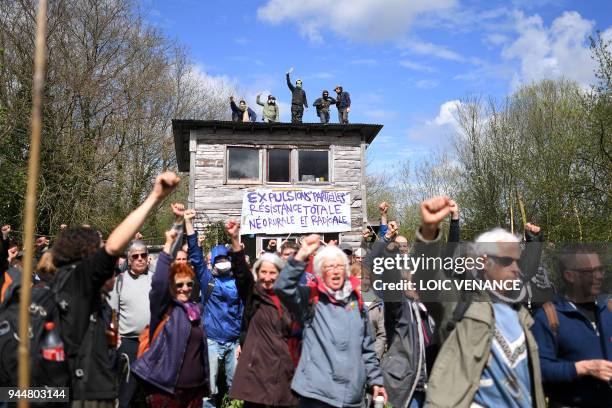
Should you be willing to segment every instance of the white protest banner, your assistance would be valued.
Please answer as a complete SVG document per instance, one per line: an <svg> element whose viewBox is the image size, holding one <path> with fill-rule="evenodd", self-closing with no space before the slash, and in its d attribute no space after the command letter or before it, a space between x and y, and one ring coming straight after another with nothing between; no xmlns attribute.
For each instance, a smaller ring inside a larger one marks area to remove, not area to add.
<svg viewBox="0 0 612 408"><path fill-rule="evenodd" d="M313 188L277 189L262 188L244 192L241 217L241 234L276 233L284 234L289 233L341 232L351 231L351 220L350 195L349 191L324 190Z"/></svg>

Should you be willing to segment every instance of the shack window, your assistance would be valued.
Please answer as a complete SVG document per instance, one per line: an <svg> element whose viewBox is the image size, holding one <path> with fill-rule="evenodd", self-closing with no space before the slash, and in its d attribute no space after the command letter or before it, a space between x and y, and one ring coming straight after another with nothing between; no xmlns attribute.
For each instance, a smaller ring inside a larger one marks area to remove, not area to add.
<svg viewBox="0 0 612 408"><path fill-rule="evenodd" d="M329 182L329 170L328 151L306 150L298 150L298 178L300 182Z"/></svg>
<svg viewBox="0 0 612 408"><path fill-rule="evenodd" d="M227 160L228 172L227 176L229 180L259 180L259 159L260 157L258 149L237 147L231 147L227 149L228 151L228 156Z"/></svg>
<svg viewBox="0 0 612 408"><path fill-rule="evenodd" d="M272 149L268 151L268 182L290 182L290 155L291 151L286 149Z"/></svg>

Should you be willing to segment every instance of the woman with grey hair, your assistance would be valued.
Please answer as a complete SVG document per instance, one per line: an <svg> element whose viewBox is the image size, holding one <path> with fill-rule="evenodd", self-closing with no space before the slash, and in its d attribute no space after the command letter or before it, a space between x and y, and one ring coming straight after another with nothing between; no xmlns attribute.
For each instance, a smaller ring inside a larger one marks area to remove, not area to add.
<svg viewBox="0 0 612 408"><path fill-rule="evenodd" d="M232 240L232 270L235 276L237 289L244 304L244 311L241 330L240 343L241 350L229 395L233 399L243 400L245 407L262 406L296 406L297 399L290 389L295 367L291 348L294 320L289 312L282 304L273 290L273 286L284 266L284 261L275 253L265 252L255 263L251 274L245 259L244 252L238 240L238 223L230 219L227 225L227 230Z"/></svg>
<svg viewBox="0 0 612 408"><path fill-rule="evenodd" d="M299 284L311 256L320 247L320 236L310 235L303 240L300 250L288 262L274 286L275 292L304 326L302 352L291 388L300 396L300 407L360 407L363 399L365 384L370 388L374 397L383 396L387 400L370 326L362 304L358 280L349 276L349 262L347 256L337 246L328 245L314 256L313 267L317 279L305 286Z"/></svg>

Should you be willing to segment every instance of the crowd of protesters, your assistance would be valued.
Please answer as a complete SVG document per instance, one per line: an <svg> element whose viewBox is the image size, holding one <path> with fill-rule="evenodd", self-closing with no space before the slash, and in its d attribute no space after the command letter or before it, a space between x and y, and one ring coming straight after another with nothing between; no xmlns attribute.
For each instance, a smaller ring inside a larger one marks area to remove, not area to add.
<svg viewBox="0 0 612 408"><path fill-rule="evenodd" d="M333 89L336 93L336 98L331 97L328 90L323 90L320 98L317 98L313 104L316 109L316 114L321 124L328 124L330 120L330 106L335 104L338 112L338 123L343 124L349 124L348 116L350 111L351 103L350 94L344 90L342 86L338 85ZM291 123L302 123L304 110L308 108L307 96L301 79L297 79L294 85L291 81L290 75L294 68L291 68L286 74L286 79L287 85L291 93ZM257 114L249 107L244 99L240 100L237 106L232 95L230 98L230 106L232 114L232 121L237 122L257 122ZM265 102L261 102L261 93L256 96L256 103L263 107L262 116L263 121L269 123L280 122L280 111L275 96L269 94Z"/></svg>
<svg viewBox="0 0 612 408"><path fill-rule="evenodd" d="M500 282L521 278L529 288L520 298L504 291L475 291L459 294L450 300L435 302L408 288L392 299L374 288L373 264L376 258L421 254L444 257L460 250L459 205L448 197L434 197L421 203L421 224L416 228L414 244L400 234L398 222L388 219L389 204L380 203L381 224L377 235L366 229L361 247L322 241L315 233L295 241L285 240L277 251L274 241L251 263L239 238L239 222L228 218L226 227L229 243L217 243L207 253L193 223L197 212L177 202L170 207L176 219L165 235L164 247L154 263L147 247L137 234L153 209L178 186L179 179L173 172L159 175L149 196L103 240L101 234L89 225L63 226L53 243L44 238L35 241L37 263L30 311L45 306L34 302L52 292L53 307L47 307L46 320L56 322L65 356L56 358L53 376L47 371L48 365L32 364L33 385L69 386L72 406L94 407L135 406L168 407L221 407L226 399L242 401L243 406L362 407L388 405L395 407L612 407L612 302L603 290L605 267L596 248L578 244L561 249L557 271L564 285L551 301L538 302L536 291L553 292L541 255L543 231L535 224L525 224L525 240L498 227L480 234L468 251L484 260L484 267L476 273L459 275L449 268L387 268L381 276L387 281L438 279L471 279ZM19 301L23 252L11 240L11 228L2 226L0 314L0 386L16 386L16 321L14 310ZM31 359L37 361L53 324L40 331L32 330ZM268 109L267 118L277 117L278 110ZM442 232L441 223L448 219L450 229ZM243 119L251 115L245 103L243 111Z"/></svg>

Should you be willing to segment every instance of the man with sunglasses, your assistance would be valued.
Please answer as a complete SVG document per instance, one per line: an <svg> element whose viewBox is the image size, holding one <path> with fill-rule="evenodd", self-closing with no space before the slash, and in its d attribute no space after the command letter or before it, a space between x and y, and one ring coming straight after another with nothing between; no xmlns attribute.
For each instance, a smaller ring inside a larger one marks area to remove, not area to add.
<svg viewBox="0 0 612 408"><path fill-rule="evenodd" d="M287 85L292 93L291 109L292 123L302 123L302 119L304 108L308 108L307 98L305 92L302 88L302 80L300 79L297 80L295 86L291 82L290 75L294 68L290 68L290 70L286 73L286 77Z"/></svg>
<svg viewBox="0 0 612 408"><path fill-rule="evenodd" d="M612 398L612 301L604 291L605 268L596 248L582 244L564 247L559 257L558 270L563 282L563 295L545 305L536 312L534 325L532 330L538 344L542 366L542 373L551 407L608 407Z"/></svg>
<svg viewBox="0 0 612 408"><path fill-rule="evenodd" d="M534 322L527 309L515 300L514 285L505 284L520 282L520 272L521 250L518 237L500 228L496 228L478 236L469 254L478 266L468 272L456 276L443 269L427 268L418 269L412 277L416 281L456 279L455 284L461 280L472 280L483 288L466 294L468 301L463 300L458 291L453 289L439 293L436 301L426 292L421 292L419 296L428 297L428 308L436 324L434 341L439 341L441 345L427 383L426 402L427 407L533 407L542 408L546 407L542 384L537 344L530 329ZM439 196L421 202L421 226L416 233L415 256L437 257L444 256L439 225L451 212L451 199L445 196Z"/></svg>

